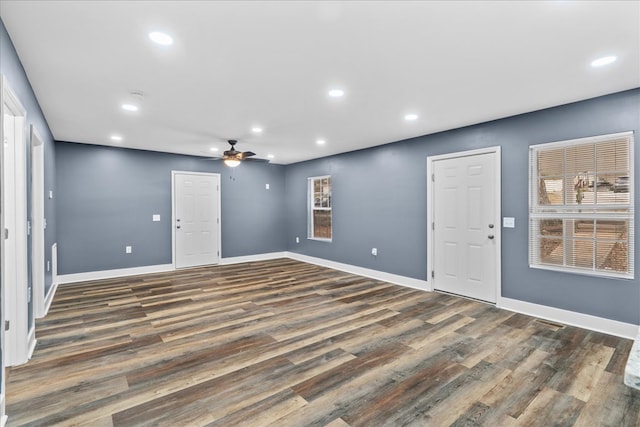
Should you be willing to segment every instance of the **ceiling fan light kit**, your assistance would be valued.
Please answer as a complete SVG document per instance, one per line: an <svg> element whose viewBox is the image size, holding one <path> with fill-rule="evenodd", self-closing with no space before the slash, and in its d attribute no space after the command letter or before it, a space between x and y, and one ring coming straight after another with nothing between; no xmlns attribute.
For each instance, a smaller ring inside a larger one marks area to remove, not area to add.
<svg viewBox="0 0 640 427"><path fill-rule="evenodd" d="M236 150L235 147L237 140L228 140L228 142L231 146L231 150L224 151L222 159L223 159L225 165L231 167L236 167L244 160L256 154L250 151L242 152Z"/></svg>
<svg viewBox="0 0 640 427"><path fill-rule="evenodd" d="M241 163L240 160L232 159L225 159L224 162L225 165L229 167L236 167Z"/></svg>

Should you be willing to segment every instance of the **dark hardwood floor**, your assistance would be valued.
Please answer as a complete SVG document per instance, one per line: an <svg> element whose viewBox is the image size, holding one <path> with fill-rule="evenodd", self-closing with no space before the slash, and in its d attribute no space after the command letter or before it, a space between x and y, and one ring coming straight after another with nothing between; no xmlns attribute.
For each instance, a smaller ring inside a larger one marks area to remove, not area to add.
<svg viewBox="0 0 640 427"><path fill-rule="evenodd" d="M640 393L623 385L623 371L632 341L573 327L558 325L454 296L419 291L287 259L269 261L198 269L60 286L47 318L37 321L37 347L30 363L7 370L7 406L9 425L174 426L473 426L640 426Z"/></svg>

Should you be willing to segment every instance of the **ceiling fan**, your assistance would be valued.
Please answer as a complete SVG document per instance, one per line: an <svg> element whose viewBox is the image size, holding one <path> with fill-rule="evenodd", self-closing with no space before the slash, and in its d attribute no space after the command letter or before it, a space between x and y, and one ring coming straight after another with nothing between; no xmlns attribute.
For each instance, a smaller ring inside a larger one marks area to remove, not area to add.
<svg viewBox="0 0 640 427"><path fill-rule="evenodd" d="M223 152L223 161L226 165L230 167L234 167L239 166L240 162L256 154L250 151L242 152L236 150L235 147L237 140L228 140L228 142L231 146L231 149Z"/></svg>

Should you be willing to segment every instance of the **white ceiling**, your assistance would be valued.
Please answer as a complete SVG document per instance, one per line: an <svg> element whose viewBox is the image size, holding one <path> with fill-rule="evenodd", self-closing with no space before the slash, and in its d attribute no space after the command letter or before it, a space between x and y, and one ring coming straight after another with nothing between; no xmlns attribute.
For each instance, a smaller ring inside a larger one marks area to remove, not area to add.
<svg viewBox="0 0 640 427"><path fill-rule="evenodd" d="M377 145L607 94L640 86L640 1L539 1L519 2L455 1L248 2L234 1L1 1L0 12L56 140L198 155L211 155L210 148L226 149L225 139L239 138L238 149L255 151L261 159L272 153L275 163L286 164ZM135 89L146 93L138 113L128 113L119 108ZM157 29L172 34L175 43L168 48L153 44L147 34ZM617 55L618 61L606 67L591 68L590 61L605 55ZM328 90L341 87L346 95L339 99L329 98ZM420 116L410 123L402 118L409 112ZM124 136L120 144L109 140L114 133ZM253 125L265 129L260 136L251 133ZM319 137L327 141L323 147L314 143Z"/></svg>

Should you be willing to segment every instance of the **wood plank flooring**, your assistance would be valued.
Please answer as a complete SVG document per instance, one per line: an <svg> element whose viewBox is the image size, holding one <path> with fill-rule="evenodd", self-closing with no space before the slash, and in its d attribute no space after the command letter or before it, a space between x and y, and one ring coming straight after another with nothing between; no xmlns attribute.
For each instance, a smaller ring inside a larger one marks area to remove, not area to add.
<svg viewBox="0 0 640 427"><path fill-rule="evenodd" d="M632 341L572 327L558 325L454 296L425 292L287 259L267 261L65 285L60 287L47 317L37 321L37 347L30 363L7 370L7 405L9 425L174 426L526 426L640 426L640 392L623 385L623 371Z"/></svg>

